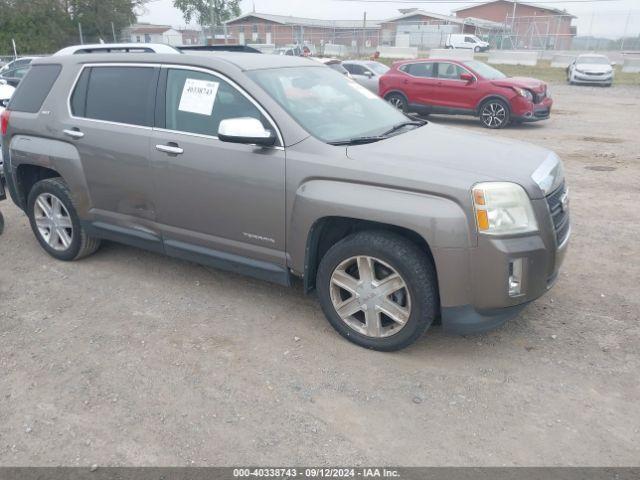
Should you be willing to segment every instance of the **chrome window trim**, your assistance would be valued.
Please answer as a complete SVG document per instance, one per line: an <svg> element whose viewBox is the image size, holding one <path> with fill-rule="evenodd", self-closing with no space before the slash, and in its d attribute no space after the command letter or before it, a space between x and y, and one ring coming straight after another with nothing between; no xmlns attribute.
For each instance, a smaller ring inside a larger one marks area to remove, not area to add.
<svg viewBox="0 0 640 480"><path fill-rule="evenodd" d="M185 65L173 64L162 64L160 69L178 69L195 71L212 75L221 79L228 83L240 93L256 107L265 117L276 133L279 144L271 148L284 147L284 142L279 128L278 128L276 123L268 112L250 95L239 85L234 81L225 75L210 69ZM195 134L188 132L165 129L153 128L157 130L171 131L177 133L189 134L219 140L217 136L199 134Z"/></svg>
<svg viewBox="0 0 640 480"><path fill-rule="evenodd" d="M241 87L237 83L226 76L210 69L185 65L173 64L145 63L110 62L106 63L91 63L83 64L75 78L67 98L67 113L71 119L92 122L130 127L153 131L160 131L212 139L219 140L218 136L207 135L168 129L118 122L82 117L78 117L73 115L70 102L82 74L85 68L102 67L130 67L149 68L172 69L179 69L197 71L215 76L227 82L253 104L265 117L276 133L279 145L264 148L280 149L284 151L284 142L280 130L270 114Z"/></svg>
<svg viewBox="0 0 640 480"><path fill-rule="evenodd" d="M67 98L67 109L70 119L106 124L130 127L152 131L153 127L127 123L96 119L84 117L80 117L73 115L70 102L81 76L85 68L100 67L100 66L111 67L119 67L160 68L162 65L155 63L128 63L124 62L120 63L91 63L83 64L82 67L77 74Z"/></svg>

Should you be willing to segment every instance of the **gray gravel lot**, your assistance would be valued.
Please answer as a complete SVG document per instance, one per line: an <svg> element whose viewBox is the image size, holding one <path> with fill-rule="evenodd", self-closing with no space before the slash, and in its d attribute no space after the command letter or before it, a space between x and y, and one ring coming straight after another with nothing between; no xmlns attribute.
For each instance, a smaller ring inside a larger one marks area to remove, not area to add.
<svg viewBox="0 0 640 480"><path fill-rule="evenodd" d="M76 263L61 263L45 255L32 235L26 217L9 202L0 203L8 225L0 240L0 465L364 465L639 465L640 456L640 259L640 87L575 87L553 86L556 103L552 120L488 133L533 142L556 150L565 159L571 192L573 232L569 253L558 285L515 320L490 334L466 337L445 336L437 326L412 347L394 355L368 351L346 342L330 328L314 298L304 296L301 287L285 288L108 242L96 255ZM481 131L474 119L433 117L434 122Z"/></svg>

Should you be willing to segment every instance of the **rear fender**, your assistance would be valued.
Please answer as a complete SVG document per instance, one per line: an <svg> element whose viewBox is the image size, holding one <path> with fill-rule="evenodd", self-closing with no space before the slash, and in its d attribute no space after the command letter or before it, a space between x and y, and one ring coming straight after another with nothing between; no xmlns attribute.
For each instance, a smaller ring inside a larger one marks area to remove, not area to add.
<svg viewBox="0 0 640 480"><path fill-rule="evenodd" d="M9 147L10 169L12 196L20 208L25 208L27 192L23 191L17 176L20 166L27 165L40 166L57 172L65 181L73 193L80 218L85 219L91 203L79 153L75 146L66 142L34 136L24 135L16 135L11 138Z"/></svg>

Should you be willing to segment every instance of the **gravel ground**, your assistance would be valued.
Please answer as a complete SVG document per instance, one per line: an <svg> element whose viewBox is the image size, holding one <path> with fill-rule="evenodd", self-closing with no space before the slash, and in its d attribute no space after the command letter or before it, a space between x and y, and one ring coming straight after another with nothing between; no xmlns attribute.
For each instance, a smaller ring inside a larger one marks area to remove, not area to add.
<svg viewBox="0 0 640 480"><path fill-rule="evenodd" d="M108 242L96 255L75 263L56 262L42 251L31 233L26 217L7 201L0 204L8 222L0 243L0 465L302 465L637 465L640 458L640 341L640 246L640 140L640 87L595 88L555 86L556 107L552 120L488 133L527 140L554 149L565 159L572 200L573 236L558 286L505 326L489 334L465 337L445 336L437 326L411 348L395 354L368 351L346 342L330 328L313 297L305 297L300 286L288 289ZM473 119L433 117L432 121L481 131Z"/></svg>

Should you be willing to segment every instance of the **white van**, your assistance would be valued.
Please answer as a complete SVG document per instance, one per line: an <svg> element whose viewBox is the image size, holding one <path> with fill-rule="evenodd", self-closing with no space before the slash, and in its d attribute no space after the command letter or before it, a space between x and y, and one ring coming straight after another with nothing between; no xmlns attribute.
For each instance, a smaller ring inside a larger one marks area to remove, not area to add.
<svg viewBox="0 0 640 480"><path fill-rule="evenodd" d="M471 49L475 52L482 52L489 49L489 43L482 40L475 35L463 34L449 34L445 43L446 48Z"/></svg>

